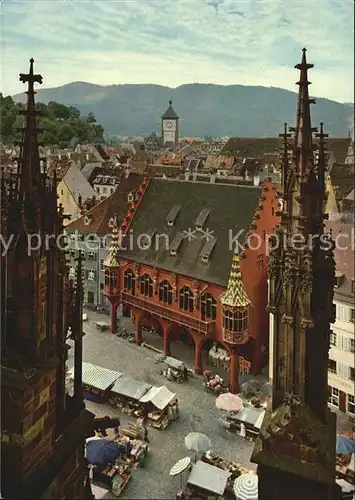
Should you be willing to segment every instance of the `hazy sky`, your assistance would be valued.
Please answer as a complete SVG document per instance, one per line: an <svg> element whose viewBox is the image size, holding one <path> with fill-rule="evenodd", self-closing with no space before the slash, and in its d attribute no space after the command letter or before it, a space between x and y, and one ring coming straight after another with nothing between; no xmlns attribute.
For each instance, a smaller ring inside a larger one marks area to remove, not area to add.
<svg viewBox="0 0 355 500"><path fill-rule="evenodd" d="M44 87L53 87L74 81L83 81L105 85L129 83L154 83L173 87L192 82L273 86L296 91L297 72L292 68L300 59L302 46L307 46L309 61L316 65L311 74L311 94L345 102L354 102L354 50L353 33L354 4L352 0L184 0L128 0L124 1L108 0L22 0L2 0L0 4L1 14L1 91L5 94L23 92L23 85L18 80L18 73L28 71L28 58L32 57L36 60L35 70L44 76Z"/></svg>

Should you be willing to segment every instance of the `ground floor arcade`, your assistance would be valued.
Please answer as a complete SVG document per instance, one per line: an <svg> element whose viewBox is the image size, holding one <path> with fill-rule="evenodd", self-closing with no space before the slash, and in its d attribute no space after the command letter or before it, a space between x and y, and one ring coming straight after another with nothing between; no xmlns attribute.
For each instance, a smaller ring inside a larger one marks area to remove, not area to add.
<svg viewBox="0 0 355 500"><path fill-rule="evenodd" d="M164 352L165 355L180 358L175 347L182 342L186 345L190 346L194 369L195 373L202 373L204 369L209 369L221 375L229 384L229 388L231 392L236 393L240 392L239 375L250 374L251 364L249 360L243 355L245 351L245 346L234 346L216 339L213 335L206 335L191 327L187 328L174 322L134 307L123 306L123 312L125 317L130 317L134 324L135 338L135 344L140 345L144 342L153 344ZM117 326L117 306L111 307L111 331L115 333ZM218 355L212 358L210 352L216 349L218 350ZM154 330L154 336L148 333L150 329Z"/></svg>

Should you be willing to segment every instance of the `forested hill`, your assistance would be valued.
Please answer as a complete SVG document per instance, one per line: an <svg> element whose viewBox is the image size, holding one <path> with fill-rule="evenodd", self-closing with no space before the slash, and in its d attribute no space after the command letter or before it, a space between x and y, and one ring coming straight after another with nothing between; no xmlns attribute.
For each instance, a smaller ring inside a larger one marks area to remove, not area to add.
<svg viewBox="0 0 355 500"><path fill-rule="evenodd" d="M161 132L160 117L167 107L169 99L173 99L173 106L180 118L180 130L182 136L209 136L274 137L282 131L284 122L294 125L295 121L297 94L283 89L239 85L227 86L208 84L186 84L173 89L159 85L143 84L101 86L82 82L75 82L57 88L47 89L38 89L37 99L45 104L52 101L75 107L86 117L92 112L108 133L116 135L137 135L148 134L153 131ZM316 104L312 106L312 121L314 126L324 121L327 132L334 137L347 137L354 109L349 105L318 97ZM24 102L24 94L15 96L16 101Z"/></svg>
<svg viewBox="0 0 355 500"><path fill-rule="evenodd" d="M44 129L44 133L40 137L40 141L47 145L58 145L61 147L66 147L73 141L81 143L85 143L102 138L104 130L102 126L96 122L94 114L89 112L86 117L81 116L80 111L72 106L68 106L52 101L47 104L38 103L37 108L40 112L38 120L38 126ZM0 136L2 141L6 144L11 144L20 139L18 129L23 126L23 116L18 113L25 105L21 102L15 103L11 96L5 97L0 92Z"/></svg>

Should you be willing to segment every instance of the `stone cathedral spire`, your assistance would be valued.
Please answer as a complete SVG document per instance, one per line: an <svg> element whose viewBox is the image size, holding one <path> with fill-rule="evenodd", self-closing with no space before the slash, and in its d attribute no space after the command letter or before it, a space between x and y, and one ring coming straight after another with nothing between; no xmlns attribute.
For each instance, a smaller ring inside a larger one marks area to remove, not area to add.
<svg viewBox="0 0 355 500"><path fill-rule="evenodd" d="M293 137L285 130L283 135L284 143L282 158L283 172L283 207L280 223L273 236L269 267L270 292L269 309L274 317L273 373L273 389L272 406L264 421L262 429L253 454L253 461L259 464L259 500L300 500L329 500L334 498L335 484L335 420L327 406L327 381L330 322L334 322L333 307L333 289L335 277L335 265L333 255L333 242L330 235L324 233L325 205L326 197L324 180L325 164L323 123L318 134L320 146L317 156L313 144L313 133L318 130L311 126L310 104L316 102L308 97L308 70L314 66L306 61L306 49L303 49L302 60L296 67L300 72L296 125L291 130Z"/></svg>
<svg viewBox="0 0 355 500"><path fill-rule="evenodd" d="M82 389L82 306L81 259L78 264L78 276L74 299L69 301L69 287L63 242L63 209L57 207L56 176L51 180L47 177L39 155L38 133L34 83L42 83L42 76L34 74L32 58L29 73L20 75L20 80L27 84L27 105L23 113L24 121L17 174L8 180L1 178L0 189L1 243L0 290L1 350L1 493L4 498L83 498L86 464L84 454L85 436L91 429L93 415L85 410ZM65 385L67 347L66 342L69 325L71 327L75 346L75 394L71 398Z"/></svg>

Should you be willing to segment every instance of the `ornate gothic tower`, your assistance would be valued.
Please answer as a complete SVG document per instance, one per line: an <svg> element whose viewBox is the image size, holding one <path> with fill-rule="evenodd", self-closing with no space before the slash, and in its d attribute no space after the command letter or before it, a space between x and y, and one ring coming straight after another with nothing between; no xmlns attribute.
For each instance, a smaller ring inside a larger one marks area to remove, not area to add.
<svg viewBox="0 0 355 500"><path fill-rule="evenodd" d="M289 130L293 133L293 144L285 126L283 156L283 207L280 224L274 232L269 266L270 294L269 310L274 316L273 389L272 407L266 417L251 459L258 464L259 500L329 500L335 498L335 416L328 410L327 378L330 323L334 321L333 304L333 289L335 277L332 236L324 233L325 205L325 151L323 125L320 126L318 154L313 146L312 134L317 130L311 127L310 104L314 102L308 95L308 70L314 66L306 62L306 49L303 49L302 62L295 66L300 72L296 127Z"/></svg>
<svg viewBox="0 0 355 500"><path fill-rule="evenodd" d="M20 74L20 81L28 83L27 96L27 108L24 112L24 125L17 174L6 181L1 177L1 230L2 238L0 280L1 348L1 494L5 498L83 498L86 469L84 455L85 434L91 426L92 415L84 409L81 379L82 351L82 290L81 261L79 261L76 284L68 283L65 256L60 247L64 242L62 236L64 218L61 207L57 208L56 180L49 181L38 152L34 82L42 83L42 76L34 74L32 58L29 74ZM75 392L73 398L66 394L65 379L67 350L66 341L69 326L75 345Z"/></svg>

